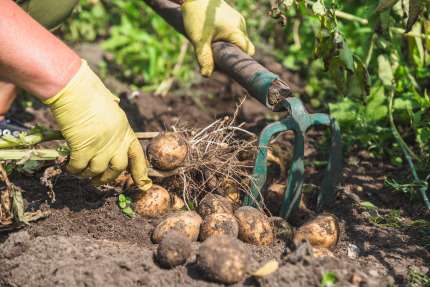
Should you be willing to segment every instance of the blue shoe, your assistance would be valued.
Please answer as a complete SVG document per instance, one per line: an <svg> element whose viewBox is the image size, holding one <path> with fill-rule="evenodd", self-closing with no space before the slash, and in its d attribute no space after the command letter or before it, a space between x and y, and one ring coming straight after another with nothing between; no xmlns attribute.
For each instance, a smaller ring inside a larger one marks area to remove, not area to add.
<svg viewBox="0 0 430 287"><path fill-rule="evenodd" d="M6 118L0 121L0 136L9 135L11 135L17 137L23 132L28 132L30 129L24 125L16 121L11 119Z"/></svg>

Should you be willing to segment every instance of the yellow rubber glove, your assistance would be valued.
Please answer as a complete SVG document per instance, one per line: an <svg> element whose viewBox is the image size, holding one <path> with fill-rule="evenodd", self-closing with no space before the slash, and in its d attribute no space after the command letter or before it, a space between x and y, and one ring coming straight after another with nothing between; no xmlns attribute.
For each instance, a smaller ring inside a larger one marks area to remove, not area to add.
<svg viewBox="0 0 430 287"><path fill-rule="evenodd" d="M201 69L200 71L203 76L210 76L214 69L214 63L211 45L212 42L221 40L229 42L236 45L248 54L252 56L255 52L254 46L247 36L245 20L242 15L222 0L185 0L181 7L184 23L186 33L193 45Z"/></svg>
<svg viewBox="0 0 430 287"><path fill-rule="evenodd" d="M141 190L146 191L151 187L152 183L148 176L148 165L143 150L130 125L124 112L118 105L119 99L109 91L98 77L90 68L86 62L82 61L81 67L77 73L64 88L55 96L44 102L49 105L65 139L71 150L70 161L68 165L69 172L85 177L91 177L94 184L101 184L106 183L114 179L130 165L130 169L134 182Z"/></svg>

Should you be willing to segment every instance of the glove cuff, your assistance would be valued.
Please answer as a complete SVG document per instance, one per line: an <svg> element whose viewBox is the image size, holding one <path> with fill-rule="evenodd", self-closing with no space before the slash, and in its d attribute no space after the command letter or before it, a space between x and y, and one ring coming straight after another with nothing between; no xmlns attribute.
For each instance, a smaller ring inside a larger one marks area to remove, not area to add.
<svg viewBox="0 0 430 287"><path fill-rule="evenodd" d="M53 105L61 96L65 94L70 90L71 90L76 83L78 83L84 79L86 74L87 75L90 71L92 74L92 71L85 60L81 58L81 65L79 69L76 73L70 80L63 89L59 91L56 95L43 101L42 102L47 105Z"/></svg>
<svg viewBox="0 0 430 287"><path fill-rule="evenodd" d="M92 70L89 66L86 60L81 59L81 65L79 69L63 89L54 96L50 98L43 101L42 102L47 105L52 106L56 104L64 95L70 94L70 92L74 90L81 85L89 81L93 83L93 85L97 86L101 86L106 89L103 83L100 79ZM120 101L118 97L109 92L108 94L111 96L112 100L119 104L119 100Z"/></svg>

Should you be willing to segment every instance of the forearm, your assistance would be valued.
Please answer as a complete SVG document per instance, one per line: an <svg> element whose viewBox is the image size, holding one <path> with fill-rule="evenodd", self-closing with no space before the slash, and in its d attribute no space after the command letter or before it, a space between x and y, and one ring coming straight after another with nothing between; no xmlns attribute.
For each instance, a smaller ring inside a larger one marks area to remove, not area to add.
<svg viewBox="0 0 430 287"><path fill-rule="evenodd" d="M15 84L31 93L41 99L46 99L53 96L63 88L75 74L79 68L81 63L80 58L77 54L28 15L18 6L12 0L0 0L0 78Z"/></svg>

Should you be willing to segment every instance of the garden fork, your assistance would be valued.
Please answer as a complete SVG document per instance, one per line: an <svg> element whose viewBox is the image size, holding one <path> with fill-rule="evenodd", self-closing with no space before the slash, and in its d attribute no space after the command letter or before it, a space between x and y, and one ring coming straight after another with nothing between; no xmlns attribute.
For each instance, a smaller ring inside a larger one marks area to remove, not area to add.
<svg viewBox="0 0 430 287"><path fill-rule="evenodd" d="M262 200L261 195L267 176L267 151L270 140L276 134L291 130L295 133L294 155L292 165L288 173L288 184L284 193L284 197L281 209L281 216L288 218L298 204L301 196L304 177L304 140L306 132L311 126L321 125L330 127L332 135L330 155L325 177L322 183L321 190L318 196L317 208L321 209L326 205L334 200L336 195L336 187L341 170L342 154L340 132L336 122L324 113L308 114L300 99L291 96L291 91L289 86L255 60L230 43L222 42L213 42L212 47L216 69L225 73L238 82L256 99L273 111L289 111L289 117L269 125L261 133L256 161L254 170L251 194L244 199L244 205L256 205ZM169 0L144 0L147 4L179 32L185 35L181 10L179 5Z"/></svg>

